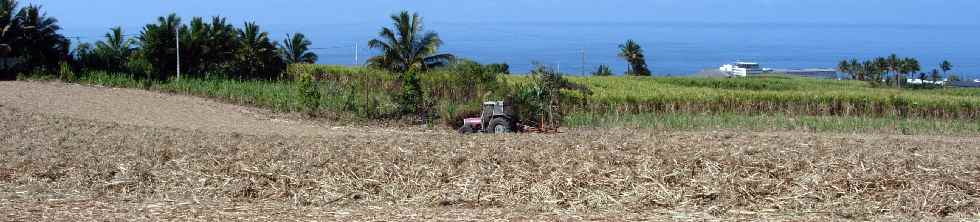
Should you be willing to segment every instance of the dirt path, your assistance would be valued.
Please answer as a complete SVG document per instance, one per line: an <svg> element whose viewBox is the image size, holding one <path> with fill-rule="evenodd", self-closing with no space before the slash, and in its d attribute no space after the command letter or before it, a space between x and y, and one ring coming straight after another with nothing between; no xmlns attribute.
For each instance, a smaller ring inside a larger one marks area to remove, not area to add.
<svg viewBox="0 0 980 222"><path fill-rule="evenodd" d="M333 134L362 132L369 129L333 126L276 115L266 110L221 103L206 99L188 96L166 94L140 90L87 86L49 82L32 82L14 81L12 82L0 82L0 105L26 112L55 115L79 119L92 120L139 126L171 128L196 131L237 133L253 135L320 136ZM380 129L370 129L374 131L388 131Z"/></svg>

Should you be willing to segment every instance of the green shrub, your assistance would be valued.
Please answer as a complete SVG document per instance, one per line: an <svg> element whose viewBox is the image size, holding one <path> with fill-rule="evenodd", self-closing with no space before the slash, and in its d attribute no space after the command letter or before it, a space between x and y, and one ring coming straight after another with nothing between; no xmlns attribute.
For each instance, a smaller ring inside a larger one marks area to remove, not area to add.
<svg viewBox="0 0 980 222"><path fill-rule="evenodd" d="M76 82L78 78L70 65L66 62L61 62L59 65L59 71L58 73L59 77L62 81L69 82Z"/></svg>
<svg viewBox="0 0 980 222"><path fill-rule="evenodd" d="M592 75L595 76L612 76L613 74L613 70L612 72L611 68L607 65L604 64L597 67L596 71L592 72Z"/></svg>
<svg viewBox="0 0 980 222"><path fill-rule="evenodd" d="M420 81L417 73L413 71L409 71L402 75L402 89L399 100L399 104L403 114L415 113L420 110L420 105L423 104L423 94Z"/></svg>
<svg viewBox="0 0 980 222"><path fill-rule="evenodd" d="M299 90L300 102L304 110L303 111L312 116L316 115L320 110L320 106L321 94L319 90L318 83L319 82L309 75L306 75L301 77L296 81L297 85L297 90Z"/></svg>
<svg viewBox="0 0 980 222"><path fill-rule="evenodd" d="M457 129L461 127L463 123L464 119L469 118L480 117L481 111L480 103L475 103L459 104L452 102L445 102L440 105L440 114L439 116L443 122L443 126L444 125L453 129Z"/></svg>

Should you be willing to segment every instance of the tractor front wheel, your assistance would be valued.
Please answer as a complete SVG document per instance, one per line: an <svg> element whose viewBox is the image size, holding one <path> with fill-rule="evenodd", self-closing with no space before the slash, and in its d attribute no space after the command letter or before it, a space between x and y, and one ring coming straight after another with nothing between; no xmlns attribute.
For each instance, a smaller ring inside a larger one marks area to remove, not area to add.
<svg viewBox="0 0 980 222"><path fill-rule="evenodd" d="M495 118L491 120L489 125L490 127L491 132L496 134L509 133L513 132L511 125L508 119L504 118Z"/></svg>
<svg viewBox="0 0 980 222"><path fill-rule="evenodd" d="M468 124L464 124L458 131L461 134L469 134L476 133L477 131L474 127Z"/></svg>

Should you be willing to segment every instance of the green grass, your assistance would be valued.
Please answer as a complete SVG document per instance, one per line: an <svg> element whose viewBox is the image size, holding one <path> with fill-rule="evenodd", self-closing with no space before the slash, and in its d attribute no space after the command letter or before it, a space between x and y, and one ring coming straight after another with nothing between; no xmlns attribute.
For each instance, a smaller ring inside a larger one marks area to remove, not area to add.
<svg viewBox="0 0 980 222"><path fill-rule="evenodd" d="M715 78L681 77L650 78L634 77L568 77L573 82L588 86L594 93L585 99L588 103L571 104L565 107L570 113L590 112L635 114L646 113L734 113L753 115L758 114L814 115L886 117L893 116L907 117L976 119L980 117L980 89L936 89L906 90L870 87L866 82L829 80L784 76L760 76L747 78Z"/></svg>
<svg viewBox="0 0 980 222"><path fill-rule="evenodd" d="M295 83L287 80L277 81L252 80L214 79L198 79L186 78L179 81L145 81L117 75L94 73L80 79L81 83L116 87L139 88L170 93L190 95L215 99L235 104L265 108L279 112L306 112L306 107L302 104L299 86ZM339 82L323 81L318 84L317 88L323 96L318 101L319 107L328 112L350 114L345 116L356 118L370 119L396 112L397 108L394 102L394 98L384 90L376 90L370 87L352 87L348 84L343 84Z"/></svg>
<svg viewBox="0 0 980 222"><path fill-rule="evenodd" d="M567 77L571 82L588 87L592 94L584 94L577 91L564 91L567 97L561 105L566 114L566 125L574 127L646 127L670 129L697 129L730 128L756 130L804 130L824 132L967 133L980 133L980 89L933 89L905 90L869 87L865 82L826 80L785 76L761 76L735 79L721 78L674 77L649 78L637 77ZM305 110L298 85L290 80L275 81L214 79L184 79L180 81L159 81L143 80L129 76L102 72L89 72L79 76L78 83L143 89L205 97L237 104L260 107L282 112L301 112ZM400 86L396 76L383 71L335 66L309 65L290 68L291 73L321 75L317 88L322 96L318 101L319 107L327 112L340 113L367 119L374 119L390 116L398 111L397 102ZM503 76L491 83L474 81L465 75L443 71L422 74L422 82L427 100L442 117L459 118L458 114L473 111L480 101L496 99L495 83L505 87L528 83L529 78L522 76Z"/></svg>

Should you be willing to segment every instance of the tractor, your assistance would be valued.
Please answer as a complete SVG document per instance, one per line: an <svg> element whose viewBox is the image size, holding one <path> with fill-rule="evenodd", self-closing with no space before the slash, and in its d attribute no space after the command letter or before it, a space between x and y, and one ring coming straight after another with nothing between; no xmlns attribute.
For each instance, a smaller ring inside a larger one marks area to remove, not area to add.
<svg viewBox="0 0 980 222"><path fill-rule="evenodd" d="M481 133L489 133L496 134L518 132L522 130L522 127L518 127L518 120L514 113L513 108L510 104L506 104L502 101L492 101L483 103L481 110L481 116L478 118L470 118L464 119L462 127L458 130L460 134Z"/></svg>

